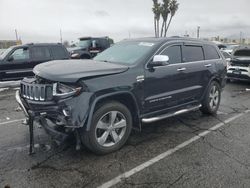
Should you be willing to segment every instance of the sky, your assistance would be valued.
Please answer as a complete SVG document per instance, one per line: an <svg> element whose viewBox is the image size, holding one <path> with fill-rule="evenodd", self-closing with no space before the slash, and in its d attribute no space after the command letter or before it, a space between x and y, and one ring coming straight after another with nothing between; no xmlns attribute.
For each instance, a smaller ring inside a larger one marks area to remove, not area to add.
<svg viewBox="0 0 250 188"><path fill-rule="evenodd" d="M31 42L60 42L60 29L62 32L63 41L75 41L77 38L85 36L109 36L116 41L131 37L132 38L154 36L154 31L152 7L152 0L0 0L0 40L9 39L15 39L15 28L24 43ZM196 37L197 26L200 26L200 36L204 38L217 36L221 36L235 38L240 38L240 31L244 37L250 38L250 23L249 19L250 15L250 0L244 0L177 0L179 4L179 8L172 21L168 34L168 36L177 35L182 36L187 33L192 37Z"/></svg>

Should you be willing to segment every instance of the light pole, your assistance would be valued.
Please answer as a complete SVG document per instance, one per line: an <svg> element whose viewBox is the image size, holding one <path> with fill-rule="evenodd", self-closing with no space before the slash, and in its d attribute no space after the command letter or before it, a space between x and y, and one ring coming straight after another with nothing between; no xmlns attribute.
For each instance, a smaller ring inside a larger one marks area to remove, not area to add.
<svg viewBox="0 0 250 188"><path fill-rule="evenodd" d="M200 38L200 26L198 26L197 29L197 38Z"/></svg>
<svg viewBox="0 0 250 188"><path fill-rule="evenodd" d="M60 42L63 43L62 38L62 30L60 28Z"/></svg>
<svg viewBox="0 0 250 188"><path fill-rule="evenodd" d="M15 29L16 41L20 40L18 38L18 36L17 29Z"/></svg>

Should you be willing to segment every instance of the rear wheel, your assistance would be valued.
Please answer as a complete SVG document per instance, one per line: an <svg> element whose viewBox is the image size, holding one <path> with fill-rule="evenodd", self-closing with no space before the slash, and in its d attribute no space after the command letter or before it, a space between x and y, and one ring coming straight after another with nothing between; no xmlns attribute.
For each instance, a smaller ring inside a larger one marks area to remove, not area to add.
<svg viewBox="0 0 250 188"><path fill-rule="evenodd" d="M201 111L206 114L214 114L216 113L218 109L220 104L221 94L221 88L218 82L214 81L212 81L203 100L202 103Z"/></svg>
<svg viewBox="0 0 250 188"><path fill-rule="evenodd" d="M132 118L130 112L126 106L118 102L112 101L104 104L96 110L93 116L91 126L89 131L84 132L83 139L83 143L92 151L97 154L106 154L117 150L123 146L127 140L130 134L132 126Z"/></svg>

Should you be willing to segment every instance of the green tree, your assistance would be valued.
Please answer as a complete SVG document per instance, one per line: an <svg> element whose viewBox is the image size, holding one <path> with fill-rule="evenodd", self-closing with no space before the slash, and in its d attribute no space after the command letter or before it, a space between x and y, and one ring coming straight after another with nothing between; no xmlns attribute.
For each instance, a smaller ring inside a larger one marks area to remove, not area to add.
<svg viewBox="0 0 250 188"><path fill-rule="evenodd" d="M167 32L171 23L172 19L176 13L179 7L179 2L178 4L177 0L171 0L170 5L169 3L170 16L171 14L170 19L168 23L167 28L165 28L164 38L165 37L166 37Z"/></svg>

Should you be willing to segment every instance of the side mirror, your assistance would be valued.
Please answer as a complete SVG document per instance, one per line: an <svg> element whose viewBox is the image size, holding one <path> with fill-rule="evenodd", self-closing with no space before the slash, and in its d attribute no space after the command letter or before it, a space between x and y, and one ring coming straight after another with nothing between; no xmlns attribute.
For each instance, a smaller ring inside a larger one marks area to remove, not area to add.
<svg viewBox="0 0 250 188"><path fill-rule="evenodd" d="M161 66L165 66L169 64L168 61L169 63L169 56L165 55L155 55L152 62L149 64L151 68L152 67Z"/></svg>
<svg viewBox="0 0 250 188"><path fill-rule="evenodd" d="M14 60L13 56L10 56L8 59L9 62L12 62Z"/></svg>

